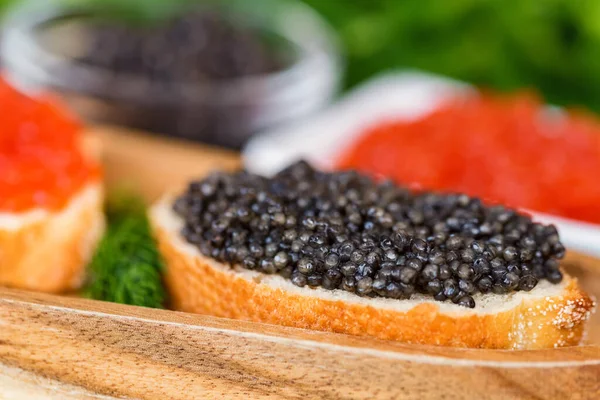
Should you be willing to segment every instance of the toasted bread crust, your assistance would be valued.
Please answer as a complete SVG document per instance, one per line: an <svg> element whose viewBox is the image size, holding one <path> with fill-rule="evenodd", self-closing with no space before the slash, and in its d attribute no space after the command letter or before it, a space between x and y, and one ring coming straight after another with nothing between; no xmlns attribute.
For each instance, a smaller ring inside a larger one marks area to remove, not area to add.
<svg viewBox="0 0 600 400"><path fill-rule="evenodd" d="M0 225L0 285L49 292L63 292L79 288L83 281L85 268L104 229L103 196L100 183L94 182L89 184L83 189L60 211L46 213L42 216L26 223L16 229L9 229Z"/></svg>
<svg viewBox="0 0 600 400"><path fill-rule="evenodd" d="M156 216L152 214L151 218L161 252L167 264L166 282L175 308L179 310L216 316L355 335L361 335L410 343L440 345L458 347L508 349L531 349L566 346L580 344L584 331L584 323L594 306L594 302L580 290L575 279L568 278L562 296L534 298L525 300L515 307L499 313L478 313L465 309L458 312L442 312L435 302L424 302L406 311L378 308L369 305L294 293L243 277L232 269L214 268L215 262L200 255L191 255L180 250L176 243L179 239L169 230L164 228Z"/></svg>

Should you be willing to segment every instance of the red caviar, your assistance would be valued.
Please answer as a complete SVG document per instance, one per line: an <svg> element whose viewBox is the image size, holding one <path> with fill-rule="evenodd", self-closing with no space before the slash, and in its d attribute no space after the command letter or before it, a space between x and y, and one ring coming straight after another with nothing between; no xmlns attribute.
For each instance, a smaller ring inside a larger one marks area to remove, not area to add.
<svg viewBox="0 0 600 400"><path fill-rule="evenodd" d="M41 96L35 99L22 94L0 78L0 212L18 212L37 207L55 210L64 206L72 196L88 182L99 178L100 172L99 166L84 155L81 150L81 126L74 118L49 96Z"/></svg>
<svg viewBox="0 0 600 400"><path fill-rule="evenodd" d="M352 168L380 177L386 177L417 188L447 191L457 191L480 197L489 202L505 204L512 207L525 208L600 224L600 123L596 118L581 112L572 111L567 113L546 107L538 98L530 94L523 93L509 97L497 97L486 94L452 99L427 116L415 121L394 121L381 123L367 130L338 161L338 168Z"/></svg>

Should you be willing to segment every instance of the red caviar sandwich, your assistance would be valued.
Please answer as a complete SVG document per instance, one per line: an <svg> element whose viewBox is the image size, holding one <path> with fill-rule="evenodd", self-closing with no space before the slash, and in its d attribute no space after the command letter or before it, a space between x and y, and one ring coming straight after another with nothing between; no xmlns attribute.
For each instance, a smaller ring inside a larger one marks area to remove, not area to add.
<svg viewBox="0 0 600 400"><path fill-rule="evenodd" d="M93 154L95 149L84 146L81 125L51 98L46 96L30 97L18 91L5 81L0 80L0 105L2 112L0 123L0 285L52 292L66 291L77 288L83 283L85 266L91 257L104 228L102 205L103 196L100 167Z"/></svg>

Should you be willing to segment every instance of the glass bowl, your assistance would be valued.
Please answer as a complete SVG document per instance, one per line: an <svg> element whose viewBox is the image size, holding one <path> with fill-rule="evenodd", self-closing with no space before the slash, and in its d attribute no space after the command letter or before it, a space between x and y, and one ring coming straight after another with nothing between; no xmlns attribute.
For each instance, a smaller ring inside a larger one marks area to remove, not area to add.
<svg viewBox="0 0 600 400"><path fill-rule="evenodd" d="M342 65L339 47L332 30L316 12L301 3L276 0L239 0L222 3L231 17L242 18L249 26L282 38L292 56L289 64L273 73L209 82L175 82L167 87L144 76L119 73L80 62L72 55L86 46L86 29L92 10L62 6L52 2L25 2L7 17L2 38L2 60L6 78L25 91L51 90L60 94L73 109L89 121L125 126L172 136L237 148L241 147L252 134L309 115L330 103L340 86Z"/></svg>

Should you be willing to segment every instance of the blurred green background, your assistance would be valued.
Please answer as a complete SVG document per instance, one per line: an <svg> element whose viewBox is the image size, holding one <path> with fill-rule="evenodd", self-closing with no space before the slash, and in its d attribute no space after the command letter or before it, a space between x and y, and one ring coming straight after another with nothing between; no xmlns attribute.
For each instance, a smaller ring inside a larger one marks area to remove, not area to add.
<svg viewBox="0 0 600 400"><path fill-rule="evenodd" d="M600 0L421 0L417 1L401 0L346 1L342 0L303 0L322 12L338 30L345 46L349 60L346 84L352 86L381 70L397 67L415 67L503 90L511 90L525 86L538 88L550 102L562 104L583 104L600 112Z"/></svg>
<svg viewBox="0 0 600 400"><path fill-rule="evenodd" d="M600 1L596 0L324 0L298 0L306 3L319 11L337 29L347 56L346 88L352 87L379 72L396 68L411 67L446 75L484 86L504 90L531 87L537 88L550 103L584 105L600 113ZM133 19L153 18L166 14L186 0L61 0L73 3L93 3ZM4 6L16 0L0 0L0 5Z"/></svg>

